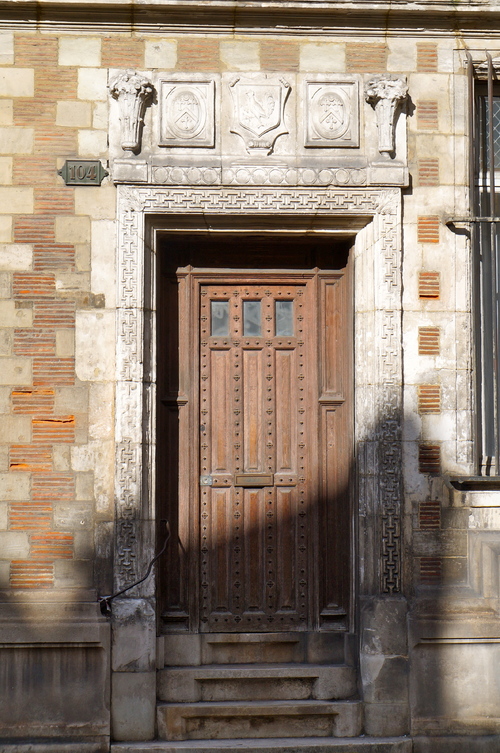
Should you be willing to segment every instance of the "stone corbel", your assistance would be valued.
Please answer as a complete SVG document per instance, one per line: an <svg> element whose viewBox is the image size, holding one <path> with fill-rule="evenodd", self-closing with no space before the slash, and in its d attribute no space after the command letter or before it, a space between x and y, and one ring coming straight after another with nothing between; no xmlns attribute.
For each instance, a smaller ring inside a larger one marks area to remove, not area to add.
<svg viewBox="0 0 500 753"><path fill-rule="evenodd" d="M109 89L112 96L117 100L120 111L121 133L121 145L123 150L140 151L141 133L145 111L154 94L154 88L151 82L144 76L134 71L127 71L119 74L110 82Z"/></svg>
<svg viewBox="0 0 500 753"><path fill-rule="evenodd" d="M365 99L375 108L378 130L378 148L380 153L391 153L395 151L395 126L397 110L405 100L408 94L408 87L404 79L386 74L375 76L365 85Z"/></svg>

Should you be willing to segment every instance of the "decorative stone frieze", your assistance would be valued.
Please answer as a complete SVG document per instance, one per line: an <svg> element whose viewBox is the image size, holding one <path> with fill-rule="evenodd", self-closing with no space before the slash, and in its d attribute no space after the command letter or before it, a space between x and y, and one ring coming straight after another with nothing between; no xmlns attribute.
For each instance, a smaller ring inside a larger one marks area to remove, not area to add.
<svg viewBox="0 0 500 753"><path fill-rule="evenodd" d="M121 146L123 150L139 151L141 131L146 107L152 98L154 90L152 83L145 77L133 71L127 71L117 75L110 83L109 89L111 94L118 102L120 110L121 136Z"/></svg>
<svg viewBox="0 0 500 753"><path fill-rule="evenodd" d="M233 101L233 115L231 127L231 132L240 136L243 140L249 154L262 155L270 154L273 150L276 139L281 135L288 133L284 120L285 105L290 91L290 83L281 76L260 75L253 77L238 77L229 85Z"/></svg>
<svg viewBox="0 0 500 753"><path fill-rule="evenodd" d="M395 151L395 138L394 131L397 111L402 102L406 99L408 92L408 86L403 78L384 74L374 77L367 83L365 91L366 100L374 107L377 119L378 133L378 148L380 153L390 153Z"/></svg>

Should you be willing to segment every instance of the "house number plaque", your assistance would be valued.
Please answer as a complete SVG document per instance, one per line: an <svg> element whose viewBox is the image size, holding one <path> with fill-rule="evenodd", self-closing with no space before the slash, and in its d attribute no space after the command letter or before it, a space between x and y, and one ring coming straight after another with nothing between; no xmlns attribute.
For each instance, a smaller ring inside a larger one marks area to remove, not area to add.
<svg viewBox="0 0 500 753"><path fill-rule="evenodd" d="M104 168L99 160L66 160L65 165L57 172L64 180L66 185L81 186L89 185L92 186L100 186L104 178L110 174Z"/></svg>

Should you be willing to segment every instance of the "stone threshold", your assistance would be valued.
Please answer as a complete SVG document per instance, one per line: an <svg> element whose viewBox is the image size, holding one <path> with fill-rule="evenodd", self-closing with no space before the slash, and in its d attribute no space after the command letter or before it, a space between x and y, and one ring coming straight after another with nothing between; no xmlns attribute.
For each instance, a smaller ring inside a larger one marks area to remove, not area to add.
<svg viewBox="0 0 500 753"><path fill-rule="evenodd" d="M199 740L172 742L168 741L156 741L144 743L113 743L111 747L111 753L200 753L221 750L225 753L262 753L267 750L277 753L351 753L412 753L412 740L407 737L376 738L372 737L342 738L322 737L324 738L278 738L215 740Z"/></svg>

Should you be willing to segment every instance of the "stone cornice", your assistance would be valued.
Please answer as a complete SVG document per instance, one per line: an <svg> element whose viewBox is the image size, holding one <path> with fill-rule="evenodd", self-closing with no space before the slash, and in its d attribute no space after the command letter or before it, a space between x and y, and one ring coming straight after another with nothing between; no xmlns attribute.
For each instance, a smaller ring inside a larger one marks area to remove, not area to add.
<svg viewBox="0 0 500 753"><path fill-rule="evenodd" d="M318 0L212 0L92 0L88 2L80 0L0 0L0 27L58 29L65 31L84 29L101 32L104 23L113 31L131 31L214 33L236 30L246 33L284 32L288 29L295 34L321 30L325 34L347 33L358 29L366 33L445 33L451 31L466 34L487 33L489 37L500 35L500 7L496 0L459 0L454 2L434 0L377 2L373 0L334 0L330 2ZM275 24L279 13L279 27Z"/></svg>

